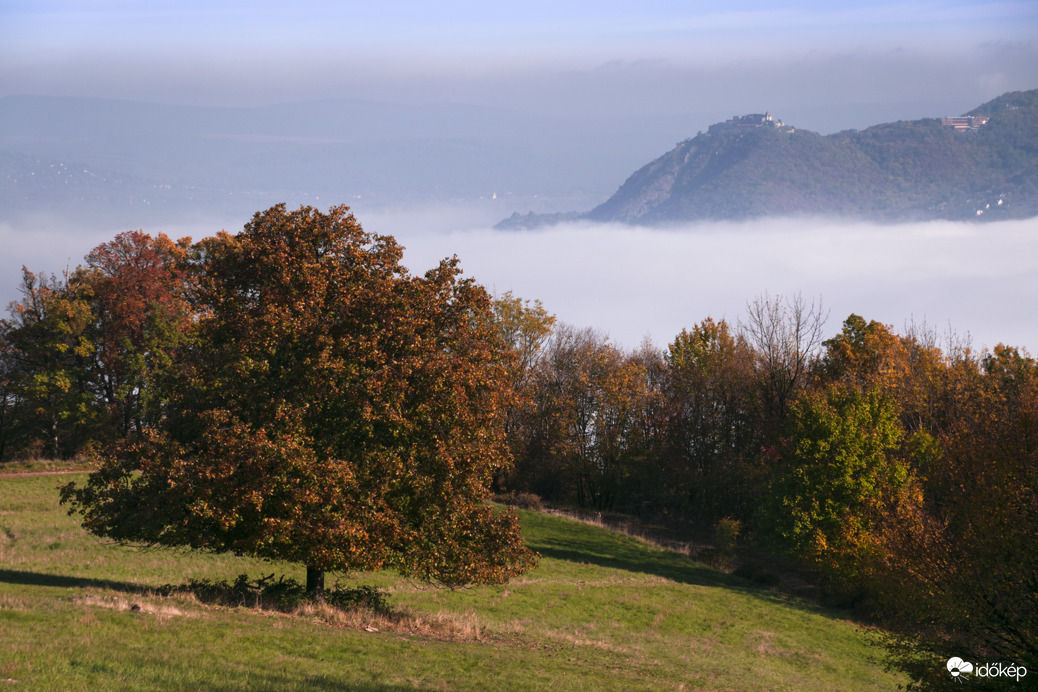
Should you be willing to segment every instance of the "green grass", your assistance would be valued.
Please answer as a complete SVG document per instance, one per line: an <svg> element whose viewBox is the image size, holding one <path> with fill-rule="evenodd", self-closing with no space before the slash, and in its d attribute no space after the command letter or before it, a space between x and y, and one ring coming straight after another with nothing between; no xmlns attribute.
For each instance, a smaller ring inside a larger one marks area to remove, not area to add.
<svg viewBox="0 0 1038 692"><path fill-rule="evenodd" d="M863 630L829 612L600 528L538 513L521 513L528 544L543 555L538 568L506 585L449 591L414 583L388 573L354 575L352 581L389 590L396 617L305 608L293 614L205 605L189 595L157 596L153 590L164 584L204 578L232 580L243 571L257 577L275 572L303 580L300 566L180 551L134 549L107 544L88 535L57 504L57 485L82 476L0 478L0 680L19 680L11 689L236 689L681 690L894 690L902 680L884 671Z"/></svg>

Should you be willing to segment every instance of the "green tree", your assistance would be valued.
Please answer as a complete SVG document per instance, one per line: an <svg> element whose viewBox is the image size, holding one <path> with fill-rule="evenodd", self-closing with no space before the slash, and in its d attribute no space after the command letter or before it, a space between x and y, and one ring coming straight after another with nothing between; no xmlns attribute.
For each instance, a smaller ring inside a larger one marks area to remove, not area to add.
<svg viewBox="0 0 1038 692"><path fill-rule="evenodd" d="M489 295L469 279L461 279L457 259L445 260L423 276L411 276L400 263L402 248L390 237L366 233L344 206L324 213L305 207L290 213L281 204L256 215L237 237L224 233L200 242L197 260L196 323L193 347L185 351L168 395L168 413L139 441L108 458L85 486L67 485L61 495L92 533L123 541L221 551L305 563L308 590L320 595L326 572L394 567L403 574L451 585L502 581L531 567L534 556L522 546L516 516L493 511L485 502L493 473L507 462L502 413L508 402L510 353L494 329Z"/></svg>
<svg viewBox="0 0 1038 692"><path fill-rule="evenodd" d="M11 433L14 409L18 400L15 386L16 364L12 350L8 343L4 332L6 331L4 323L0 321L0 461L4 460Z"/></svg>
<svg viewBox="0 0 1038 692"><path fill-rule="evenodd" d="M5 393L4 434L5 442L13 438L24 453L46 454L54 458L72 457L86 442L106 437L103 416L95 405L96 397L89 367L97 347L90 304L92 290L81 271L70 272L61 278L31 272L23 268L22 301L11 304L11 318L0 321L0 336L4 361L3 372Z"/></svg>
<svg viewBox="0 0 1038 692"><path fill-rule="evenodd" d="M857 571L874 550L876 521L883 516L886 503L909 482L908 468L896 455L902 433L893 403L874 390L862 391L831 385L823 391L802 396L791 407L788 440L781 450L782 470L772 484L765 510L764 529L777 547L807 560L844 580L857 580Z"/></svg>

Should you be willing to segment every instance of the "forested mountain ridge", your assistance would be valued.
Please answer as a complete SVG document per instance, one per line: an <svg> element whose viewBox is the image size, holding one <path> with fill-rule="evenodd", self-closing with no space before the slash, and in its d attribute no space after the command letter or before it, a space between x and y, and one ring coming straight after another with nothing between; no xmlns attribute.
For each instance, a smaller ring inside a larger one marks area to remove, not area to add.
<svg viewBox="0 0 1038 692"><path fill-rule="evenodd" d="M738 117L714 125L633 173L609 200L584 214L511 216L497 228L525 228L572 219L651 225L710 219L742 219L766 216L833 215L889 222L940 219L973 219L1024 218L1038 215L1038 90L1007 93L956 119L938 117L881 124L860 131L850 130L826 136L785 125L768 114Z"/></svg>

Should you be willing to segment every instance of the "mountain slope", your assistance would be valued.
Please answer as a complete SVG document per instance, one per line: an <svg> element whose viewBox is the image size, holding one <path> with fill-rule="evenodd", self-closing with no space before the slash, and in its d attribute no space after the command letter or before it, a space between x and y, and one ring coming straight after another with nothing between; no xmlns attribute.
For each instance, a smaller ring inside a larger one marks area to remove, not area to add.
<svg viewBox="0 0 1038 692"><path fill-rule="evenodd" d="M765 116L747 116L714 125L634 173L609 200L577 218L595 221L651 225L709 219L741 219L777 215L834 215L884 221L1020 218L1038 215L1038 91L1008 93L966 114L990 119L968 130L938 118L882 124L860 131L848 131L826 136L786 126ZM498 227L527 227L549 219L515 216Z"/></svg>

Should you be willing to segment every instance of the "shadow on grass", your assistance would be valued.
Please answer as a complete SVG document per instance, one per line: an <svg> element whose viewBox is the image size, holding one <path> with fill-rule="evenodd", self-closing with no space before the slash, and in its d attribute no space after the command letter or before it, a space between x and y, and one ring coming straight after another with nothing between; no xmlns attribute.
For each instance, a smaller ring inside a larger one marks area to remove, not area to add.
<svg viewBox="0 0 1038 692"><path fill-rule="evenodd" d="M832 612L823 606L791 596L787 593L755 583L696 562L684 555L653 547L629 536L599 527L570 520L527 512L522 515L523 527L531 530L525 544L545 558L657 576L687 585L721 588L742 593L767 602L778 603L810 612Z"/></svg>
<svg viewBox="0 0 1038 692"><path fill-rule="evenodd" d="M151 590L147 587L137 584L108 580L12 570L0 569L0 583L67 588L100 588L129 593L141 593Z"/></svg>
<svg viewBox="0 0 1038 692"><path fill-rule="evenodd" d="M287 689L330 690L339 691L346 690L362 692L399 692L415 690L412 686L389 685L367 682L359 682L321 675L292 676L262 673L255 671L251 671L248 678L248 688L254 690L283 690ZM242 690L242 685L230 685L206 688L214 690Z"/></svg>
<svg viewBox="0 0 1038 692"><path fill-rule="evenodd" d="M531 545L542 557L662 577L683 584L712 587L733 588L749 591L758 591L744 581L708 567L693 562L688 558L680 556L655 558L640 552L632 556L602 554L576 545L561 546L556 541L553 546Z"/></svg>

